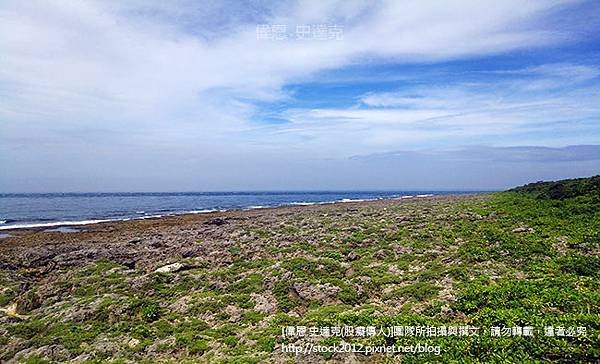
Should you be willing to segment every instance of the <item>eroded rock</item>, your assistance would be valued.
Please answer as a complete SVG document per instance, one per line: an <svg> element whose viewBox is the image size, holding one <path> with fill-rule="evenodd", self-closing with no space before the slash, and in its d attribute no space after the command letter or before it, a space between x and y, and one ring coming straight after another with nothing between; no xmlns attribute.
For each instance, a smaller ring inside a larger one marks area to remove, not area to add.
<svg viewBox="0 0 600 364"><path fill-rule="evenodd" d="M337 296L341 291L341 288L336 286L329 283L312 285L311 283L304 282L294 284L293 288L297 293L300 298L307 301L319 301L325 303L333 303L338 301Z"/></svg>
<svg viewBox="0 0 600 364"><path fill-rule="evenodd" d="M175 263L163 266L159 268L154 271L156 273L172 273L177 272L183 269L186 266L182 263L177 262L179 263Z"/></svg>

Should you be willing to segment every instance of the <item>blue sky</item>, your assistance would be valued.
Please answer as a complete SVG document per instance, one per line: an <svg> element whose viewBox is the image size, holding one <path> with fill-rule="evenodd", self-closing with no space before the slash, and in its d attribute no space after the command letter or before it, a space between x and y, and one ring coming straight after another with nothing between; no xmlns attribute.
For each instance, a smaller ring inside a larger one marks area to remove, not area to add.
<svg viewBox="0 0 600 364"><path fill-rule="evenodd" d="M0 192L249 190L286 189L500 189L536 180L584 176L600 173L600 15L600 3L593 1L281 1L89 1L71 2L49 1L2 1L0 11ZM322 39L311 33L307 39L296 39L296 26L342 30L341 36ZM257 31L284 27L286 39L265 39Z"/></svg>

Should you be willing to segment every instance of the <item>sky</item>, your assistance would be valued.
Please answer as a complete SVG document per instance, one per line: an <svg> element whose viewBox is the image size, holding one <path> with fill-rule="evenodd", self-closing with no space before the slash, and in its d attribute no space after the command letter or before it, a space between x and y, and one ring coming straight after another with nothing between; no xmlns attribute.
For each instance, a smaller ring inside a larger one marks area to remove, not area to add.
<svg viewBox="0 0 600 364"><path fill-rule="evenodd" d="M352 1L202 1L180 0L24 1L0 0L0 193L29 192L291 190L497 190L530 182L600 174L600 1L480 1Z"/></svg>

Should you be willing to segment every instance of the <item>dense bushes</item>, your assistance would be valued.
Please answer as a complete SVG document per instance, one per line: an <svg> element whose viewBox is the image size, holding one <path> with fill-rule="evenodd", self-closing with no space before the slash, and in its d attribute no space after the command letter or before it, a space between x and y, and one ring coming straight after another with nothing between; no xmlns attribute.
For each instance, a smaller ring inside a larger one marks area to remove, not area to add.
<svg viewBox="0 0 600 364"><path fill-rule="evenodd" d="M560 199L572 198L580 196L589 196L597 198L600 198L600 175L587 178L570 179L551 182L536 182L512 189L511 191L518 192L532 193L537 194L539 198Z"/></svg>

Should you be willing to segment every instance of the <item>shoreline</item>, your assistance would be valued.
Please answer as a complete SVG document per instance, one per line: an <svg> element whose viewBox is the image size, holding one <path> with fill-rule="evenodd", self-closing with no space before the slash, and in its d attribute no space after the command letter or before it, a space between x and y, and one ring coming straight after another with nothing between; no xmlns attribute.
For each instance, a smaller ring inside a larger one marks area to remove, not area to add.
<svg viewBox="0 0 600 364"><path fill-rule="evenodd" d="M215 240L214 248L219 251L220 241L230 229L236 229L243 225L261 225L268 221L304 216L339 216L345 214L355 214L370 209L383 210L389 207L412 204L422 209L426 204L452 203L459 200L465 201L484 198L490 194L476 194L444 195L406 199L382 199L370 201L343 202L305 206L299 205L240 210L218 211L200 214L184 214L148 219L103 222L87 225L79 231L72 232L49 231L45 228L27 228L1 231L11 236L0 239L0 262L12 266L25 266L44 270L47 265L55 265L56 256L65 256L64 261L57 265L80 266L98 259L114 260L128 266L149 266L154 267L178 257L206 255L194 244L205 236L211 236L211 240ZM147 254L150 250L156 254Z"/></svg>
<svg viewBox="0 0 600 364"><path fill-rule="evenodd" d="M105 218L101 217L82 220L68 221L36 222L2 226L0 224L0 232L5 235L9 235L2 237L0 234L0 239L5 239L14 236L13 234L19 231L43 231L55 228L68 227L76 228L109 223L115 223L133 221L153 220L183 216L205 215L216 213L277 209L296 207L305 207L357 203L395 200L408 201L412 201L418 199L446 196L462 196L483 195L492 193L494 192L466 192L464 193L407 195L395 197L385 197L369 199L346 199L318 202L291 202L273 206L254 206L225 209L208 209L174 212L162 214L155 214L137 217Z"/></svg>

